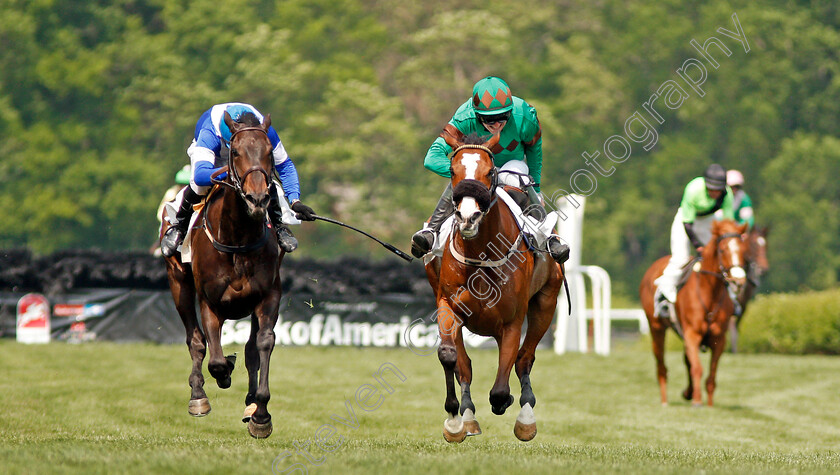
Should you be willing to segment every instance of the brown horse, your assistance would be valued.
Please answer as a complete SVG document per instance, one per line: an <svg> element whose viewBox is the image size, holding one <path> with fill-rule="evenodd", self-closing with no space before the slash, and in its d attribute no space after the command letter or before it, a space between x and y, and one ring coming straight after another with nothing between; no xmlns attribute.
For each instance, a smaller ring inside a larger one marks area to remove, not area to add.
<svg viewBox="0 0 840 475"><path fill-rule="evenodd" d="M732 220L713 222L711 239L703 249L701 259L694 267L689 277L679 292L674 307L679 325L683 333L684 347L684 358L688 372L688 385L681 395L687 400L691 400L694 406L702 405L701 381L703 370L699 354L702 345L712 350L709 373L706 380L707 404L713 406L713 396L716 385L716 373L719 359L724 350L729 319L735 308L727 292L728 284L740 288L745 283L744 258L745 247L741 237L748 225L738 225ZM669 256L665 256L656 261L645 273L640 288L640 298L651 329L653 352L657 362L657 372L662 405L667 405L667 371L664 361L664 343L666 330L673 325L670 319L659 318L654 315L654 280L660 276L668 262Z"/></svg>
<svg viewBox="0 0 840 475"><path fill-rule="evenodd" d="M224 119L232 133L227 177L210 192L196 221L201 225L193 229L190 242L192 253L191 264L181 264L180 253L166 259L169 282L174 301L186 329L186 341L192 360L192 371L189 378L191 393L189 412L195 416L203 416L210 412L210 405L203 387L202 365L207 345L210 351L208 369L220 388L230 388L235 357L224 357L220 341L222 323L228 319L237 319L251 315L251 335L245 347L245 364L250 378L243 421L249 423L249 433L256 438L267 438L272 430L271 417L267 409L269 398L269 360L275 344L274 327L277 319L281 292L279 268L283 255L271 229L266 226L266 212L269 201L268 187L272 165L272 147L267 134L270 124L270 116L266 116L263 124L246 114L244 123L234 122L226 111ZM199 326L195 310L196 294L201 312L201 326Z"/></svg>
<svg viewBox="0 0 840 475"><path fill-rule="evenodd" d="M514 400L508 383L513 364L521 384L520 411L514 430L516 437L526 442L536 436L536 421L533 410L536 401L529 377L535 358L535 348L551 324L563 278L561 267L545 254L530 252L512 212L495 195L498 177L490 149L498 143L498 135L486 142L474 136L467 137L464 142L447 135L445 140L455 150L451 159L451 178L456 209L453 229L442 256L426 264L427 277L435 293L440 340L438 356L444 370L446 387L445 409L448 414L443 433L448 442L462 442L467 435L481 434L470 392L472 373L471 361L465 349L462 333L463 326L476 334L494 337L500 350L497 375L489 397L493 413L501 416ZM527 333L520 349L521 329L527 314ZM459 406L454 383L455 375L460 385L462 399Z"/></svg>

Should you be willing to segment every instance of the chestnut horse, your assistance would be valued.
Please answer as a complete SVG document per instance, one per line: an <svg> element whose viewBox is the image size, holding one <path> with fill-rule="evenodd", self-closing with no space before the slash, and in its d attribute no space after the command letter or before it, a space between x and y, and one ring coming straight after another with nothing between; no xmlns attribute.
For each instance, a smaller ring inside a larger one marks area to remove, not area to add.
<svg viewBox="0 0 840 475"><path fill-rule="evenodd" d="M713 406L713 396L716 385L716 373L719 359L724 350L729 319L735 309L727 291L727 286L734 286L738 291L744 284L747 277L743 268L745 248L742 237L747 225L738 225L732 220L713 222L711 239L703 249L701 259L695 265L689 277L679 292L674 307L679 325L682 329L684 344L684 358L688 372L688 385L682 394L683 398L690 400L694 406L702 406L701 380L703 369L700 359L701 346L710 348L712 352L708 376L706 380L707 404ZM670 256L666 256L657 260L646 272L640 286L640 298L650 326L653 352L657 362L657 373L662 404L667 406L667 371L664 361L664 342L667 329L673 325L670 319L655 317L654 312L654 295L656 288L653 281L662 274Z"/></svg>
<svg viewBox="0 0 840 475"><path fill-rule="evenodd" d="M203 416L210 412L210 405L203 387L202 365L207 346L210 352L208 368L220 388L230 388L235 357L224 357L220 341L222 324L225 320L242 318L251 314L251 333L245 348L245 361L249 380L244 422L248 422L249 433L256 438L267 438L272 430L271 417L267 409L269 398L269 360L275 344L274 327L277 319L281 292L279 268L283 255L271 229L266 226L266 213L269 200L268 188L272 169L272 147L267 134L270 124L270 114L261 125L256 118L246 115L243 123L235 123L226 111L224 119L232 133L227 177L222 181L214 179L217 185L208 195L195 223L201 224L191 231L191 264L181 264L180 253L166 259L169 283L176 307L186 328L186 341L192 360L192 369L189 379L191 390L189 413L195 416ZM196 294L201 313L201 327L198 323L195 309Z"/></svg>
<svg viewBox="0 0 840 475"><path fill-rule="evenodd" d="M746 268L747 274L747 281L738 294L737 298L742 310L740 315L733 315L730 322L731 342L730 346L733 353L737 351L737 346L739 326L746 309L749 302L755 295L760 282L760 276L769 270L769 264L766 253L768 228L754 228L747 234L746 241L747 249L745 253Z"/></svg>
<svg viewBox="0 0 840 475"><path fill-rule="evenodd" d="M491 150L499 141L497 134L486 142L474 135L467 137L464 142L445 134L446 141L454 150L451 159L451 178L455 211L453 229L442 254L426 264L426 273L436 299L440 341L438 356L444 371L446 387L445 409L448 414L443 433L448 442L462 442L467 435L481 434L470 392L472 373L471 361L465 349L462 331L463 326L476 334L494 337L499 347L498 371L489 398L493 414L501 415L514 401L508 382L514 362L521 386L520 411L513 431L518 439L528 441L536 436L536 421L533 410L536 401L530 381L536 346L551 324L563 278L561 267L545 253L532 253L528 248L513 213L495 194L498 179ZM520 349L520 335L527 314L527 329L524 341ZM460 384L461 398L460 406L455 390L455 376Z"/></svg>

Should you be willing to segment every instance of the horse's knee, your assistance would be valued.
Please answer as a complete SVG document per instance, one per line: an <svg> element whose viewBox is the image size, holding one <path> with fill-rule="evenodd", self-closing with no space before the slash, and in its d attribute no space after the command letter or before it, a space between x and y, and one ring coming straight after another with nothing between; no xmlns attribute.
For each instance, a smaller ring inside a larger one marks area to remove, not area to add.
<svg viewBox="0 0 840 475"><path fill-rule="evenodd" d="M261 330L257 335L257 340L256 344L259 351L266 351L271 352L275 345L275 334L272 328L266 328L265 330Z"/></svg>
<svg viewBox="0 0 840 475"><path fill-rule="evenodd" d="M454 346L441 344L438 349L438 356L441 363L445 368L450 368L454 367L457 361L457 352Z"/></svg>

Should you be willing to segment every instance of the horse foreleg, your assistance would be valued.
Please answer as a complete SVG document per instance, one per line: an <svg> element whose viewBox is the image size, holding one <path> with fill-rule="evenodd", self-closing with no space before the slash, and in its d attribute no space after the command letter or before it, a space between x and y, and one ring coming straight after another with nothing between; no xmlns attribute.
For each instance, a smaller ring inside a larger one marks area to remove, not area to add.
<svg viewBox="0 0 840 475"><path fill-rule="evenodd" d="M188 410L191 415L199 417L207 415L212 410L203 387L205 383L202 370L203 362L206 352L206 343L204 335L199 327L195 307L195 291L191 283L193 279L189 270L169 263L168 270L171 291L175 306L184 325L186 332L186 343L191 357L192 367L189 378L189 384L191 388L191 395Z"/></svg>
<svg viewBox="0 0 840 475"><path fill-rule="evenodd" d="M202 323L210 353L208 364L208 369L210 373L216 380L218 386L223 389L229 388L231 384L231 378L232 364L224 357L220 341L221 339L221 320L218 315L214 312L206 302L202 301L201 303Z"/></svg>
<svg viewBox="0 0 840 475"><path fill-rule="evenodd" d="M499 362L496 379L491 389L489 398L492 412L497 415L503 415L507 408L512 405L514 399L510 392L509 380L511 371L515 361L518 351L521 332L522 318L516 318L513 323L505 325L502 329L502 334L495 338L499 347Z"/></svg>
<svg viewBox="0 0 840 475"><path fill-rule="evenodd" d="M659 384L661 404L664 406L668 406L667 385L667 370L664 356L665 338L667 331L667 327L659 326L657 329L651 328L652 342L652 349L656 360L657 372L657 379Z"/></svg>
<svg viewBox="0 0 840 475"><path fill-rule="evenodd" d="M280 295L278 290L275 296L268 297L255 309L256 319L259 327L255 334L256 344L259 359L258 382L254 398L257 407L251 416L249 423L249 433L256 438L266 438L272 433L272 427L271 416L267 409L267 405L270 399L269 380L269 368L270 358L275 345L275 337L274 328L277 319Z"/></svg>
<svg viewBox="0 0 840 475"><path fill-rule="evenodd" d="M708 406L713 406L713 397L716 386L716 373L719 360L724 350L726 339L725 333L720 335L712 338L711 345L712 353L710 363L710 368L708 376L706 380L707 402Z"/></svg>
<svg viewBox="0 0 840 475"><path fill-rule="evenodd" d="M256 344L257 334L259 327L259 321L255 314L252 313L250 335L244 349L245 353L245 363L248 375L248 391L246 395L245 402L246 407L243 414L243 422L248 423L250 419L257 407L255 395L257 390L260 359Z"/></svg>
<svg viewBox="0 0 840 475"><path fill-rule="evenodd" d="M459 405L455 390L455 372L458 354L455 343L456 336L460 333L462 321L452 310L446 302L441 300L438 304L437 318L440 337L440 344L438 348L438 356L444 370L446 389L445 410L449 414L444 423L443 436L449 442L462 442L466 436L466 430L462 419L459 413Z"/></svg>
<svg viewBox="0 0 840 475"><path fill-rule="evenodd" d="M689 381L688 386L683 393L684 398L692 401L692 405L696 407L702 406L702 396L701 383L703 370L700 358L699 352L702 336L695 332L687 329L684 335L685 353L685 360L688 372Z"/></svg>
<svg viewBox="0 0 840 475"><path fill-rule="evenodd" d="M519 402L521 407L514 426L514 434L520 441L531 441L536 435L537 431L536 420L533 410L536 404L536 398L533 392L530 380L530 375L535 359L535 349L550 326L553 318L557 300L555 292L542 290L533 297L529 303L528 320L528 326L525 338L516 358L515 369L521 385L521 394Z"/></svg>
<svg viewBox="0 0 840 475"><path fill-rule="evenodd" d="M465 428L467 436L473 436L481 434L480 426L475 417L475 407L471 398L470 387L472 380L472 371L471 360L467 354L463 339L462 330L463 329L459 328L455 340L457 354L456 369L456 375L461 388L461 397L460 412Z"/></svg>

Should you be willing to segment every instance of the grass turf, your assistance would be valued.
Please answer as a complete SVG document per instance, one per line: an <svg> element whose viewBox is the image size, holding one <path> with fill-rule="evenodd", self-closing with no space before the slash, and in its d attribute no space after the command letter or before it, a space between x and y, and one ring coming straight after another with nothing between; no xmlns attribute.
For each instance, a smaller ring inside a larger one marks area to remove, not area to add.
<svg viewBox="0 0 840 475"><path fill-rule="evenodd" d="M840 361L837 357L724 354L721 362L714 408L693 409L678 396L687 379L680 352L668 352L670 406L660 407L652 354L643 342L618 347L609 357L539 351L532 378L537 404L538 436L530 443L519 442L512 434L518 403L502 416L492 415L487 398L496 371L497 351L472 350L474 377L472 392L483 434L452 445L442 439L444 376L436 355L418 356L406 349L308 348L276 348L272 360L270 409L275 431L269 439L253 440L240 420L247 383L241 347L225 349L240 354L231 389L221 390L209 376L205 387L213 409L206 418L194 418L187 415L189 358L186 347L142 344L22 345L2 339L0 349L4 377L0 381L0 470L4 473L272 473L306 473L523 473L836 473L840 468L840 395L837 390ZM366 412L354 400L358 389L379 388L369 403L381 396L381 406ZM405 382L386 372L381 373L394 390L390 394L372 375L387 362L405 374ZM306 454L299 447L314 439L334 430L326 444L341 445L330 453L311 443ZM510 385L518 401L519 384L513 377Z"/></svg>

